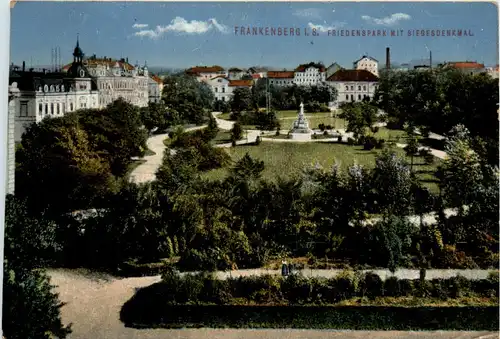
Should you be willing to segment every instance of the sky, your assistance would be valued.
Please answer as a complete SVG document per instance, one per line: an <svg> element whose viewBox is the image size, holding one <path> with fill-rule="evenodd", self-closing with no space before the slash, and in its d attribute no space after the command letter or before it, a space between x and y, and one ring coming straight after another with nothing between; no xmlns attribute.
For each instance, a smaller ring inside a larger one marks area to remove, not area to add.
<svg viewBox="0 0 500 339"><path fill-rule="evenodd" d="M309 2L241 3L214 2L208 3L74 2L18 2L11 12L11 62L20 65L25 60L27 65L51 65L51 48L60 47L62 64L70 63L78 34L81 47L85 54L117 58L128 57L130 62L164 67L185 68L197 65L219 65L226 67L270 66L291 69L303 63L320 61L328 65L334 62L348 68L363 55L368 55L385 64L385 47L391 47L391 61L401 63L428 57L431 50L433 61L477 61L490 66L498 64L498 8L492 3L380 3ZM235 34L235 27L265 28L292 27L300 30L300 36L251 36ZM450 37L438 37L408 36L406 31L415 29L459 29L471 31L474 36ZM403 36L366 36L362 37L332 36L334 30L340 36L341 30L403 30ZM312 36L312 28L316 28L317 36ZM305 37L305 29L311 34Z"/></svg>

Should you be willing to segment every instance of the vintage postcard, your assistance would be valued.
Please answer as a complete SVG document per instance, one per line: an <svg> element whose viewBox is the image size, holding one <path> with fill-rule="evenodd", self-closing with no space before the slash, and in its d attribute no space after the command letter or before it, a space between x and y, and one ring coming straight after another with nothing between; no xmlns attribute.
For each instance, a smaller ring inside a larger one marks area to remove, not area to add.
<svg viewBox="0 0 500 339"><path fill-rule="evenodd" d="M499 220L498 174L499 144L498 6L487 2L81 2L20 1L11 5L8 101L4 106L7 137L2 320L4 338L65 338L78 339L145 338L429 338L444 330L446 338L498 338Z"/></svg>

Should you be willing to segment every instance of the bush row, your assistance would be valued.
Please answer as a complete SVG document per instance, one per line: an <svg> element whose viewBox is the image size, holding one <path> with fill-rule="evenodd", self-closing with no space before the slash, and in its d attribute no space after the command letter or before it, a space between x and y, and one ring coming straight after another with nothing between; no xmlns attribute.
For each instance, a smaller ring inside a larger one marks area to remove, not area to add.
<svg viewBox="0 0 500 339"><path fill-rule="evenodd" d="M470 280L460 276L444 279L420 280L399 279L393 276L383 281L378 275L371 273L362 274L358 272L346 271L334 278L323 278L319 277L307 278L301 275L291 275L285 278L271 275L232 278L224 280L215 279L213 275L205 273L181 276L172 270L163 275L163 281L156 287L162 296L164 302L171 304L200 303L231 304L245 302L251 302L261 304L285 303L294 304L334 304L344 300L359 297L373 298L386 296L393 297L413 297L448 299L469 296L498 297L498 273L492 274L488 279Z"/></svg>

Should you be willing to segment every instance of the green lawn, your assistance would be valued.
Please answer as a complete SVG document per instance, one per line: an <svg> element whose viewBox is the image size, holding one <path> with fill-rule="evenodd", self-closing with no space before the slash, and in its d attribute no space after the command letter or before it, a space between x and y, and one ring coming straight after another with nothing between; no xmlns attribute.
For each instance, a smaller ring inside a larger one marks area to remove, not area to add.
<svg viewBox="0 0 500 339"><path fill-rule="evenodd" d="M362 146L350 146L345 144L331 143L276 143L269 141L263 141L260 145L256 146L252 145L239 146L226 149L233 160L237 161L248 152L250 156L264 161L265 165L265 169L263 173L263 178L272 180L279 176L286 177L300 176L301 170L309 166L314 166L317 162L324 168L329 168L337 161L343 170L356 162L359 164L372 168L375 164L375 157L381 150L364 151ZM414 169L417 174L422 180L424 184L434 191L436 191L437 187L432 175L432 172L440 162L436 157L434 165L426 165L421 157L414 157ZM227 174L227 168L208 171L203 176L208 179L223 179ZM404 154L403 149L397 148L394 150L399 154Z"/></svg>
<svg viewBox="0 0 500 339"><path fill-rule="evenodd" d="M231 135L230 131L220 129L216 137L210 142L214 145L219 144L230 143L231 141Z"/></svg>

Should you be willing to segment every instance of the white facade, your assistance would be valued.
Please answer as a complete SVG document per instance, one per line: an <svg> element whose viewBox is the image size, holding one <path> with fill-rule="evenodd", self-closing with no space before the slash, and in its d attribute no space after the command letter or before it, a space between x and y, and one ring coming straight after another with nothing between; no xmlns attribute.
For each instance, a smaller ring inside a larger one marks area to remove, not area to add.
<svg viewBox="0 0 500 339"><path fill-rule="evenodd" d="M116 61L112 66L107 62L90 62L86 65L91 76L95 78L99 95L99 107L103 108L120 98L135 106L142 107L147 107L149 100L149 74L146 66L142 67L136 66L132 67L125 63Z"/></svg>
<svg viewBox="0 0 500 339"><path fill-rule="evenodd" d="M23 134L29 124L33 123L37 123L48 117L58 117L62 116L66 113L80 109L86 109L99 108L98 99L98 92L92 89L91 78L82 78L80 79L75 79L68 89L64 84L65 82L68 87L68 81L63 82L61 78L60 84L38 84L34 89L30 88L20 88L20 93L15 110L15 130L14 137L16 142L20 141ZM12 87L17 87L18 83L14 81L10 83ZM23 74L31 79L29 74ZM38 82L38 79L33 81Z"/></svg>
<svg viewBox="0 0 500 339"><path fill-rule="evenodd" d="M6 184L6 194L14 194L15 190L15 120L16 108L18 105L18 97L20 93L19 89L13 86L9 86L8 128L7 131L7 161Z"/></svg>
<svg viewBox="0 0 500 339"><path fill-rule="evenodd" d="M379 84L375 82L351 81L334 81L330 83L336 89L338 93L336 105L347 102L352 102L361 101L367 97L371 99L374 95L376 89Z"/></svg>
<svg viewBox="0 0 500 339"><path fill-rule="evenodd" d="M210 87L215 97L215 100L222 101L226 101L226 102L230 100L232 95L233 87L229 86L230 82L228 79L222 76L218 76L211 79L207 81L207 83Z"/></svg>
<svg viewBox="0 0 500 339"><path fill-rule="evenodd" d="M248 73L240 69L234 68L228 70L228 78L231 80L240 80L245 75Z"/></svg>
<svg viewBox="0 0 500 339"><path fill-rule="evenodd" d="M492 78L497 79L499 78L499 70L498 66L494 67L488 67L486 70L487 74L491 76Z"/></svg>
<svg viewBox="0 0 500 339"><path fill-rule="evenodd" d="M378 61L368 56L363 56L362 58L358 60L353 63L353 68L357 70L366 70L378 77L379 76L378 67Z"/></svg>
<svg viewBox="0 0 500 339"><path fill-rule="evenodd" d="M150 77L149 76L148 83L148 88L149 102L155 103L159 103L161 98L161 87L159 81L161 80Z"/></svg>
<svg viewBox="0 0 500 339"><path fill-rule="evenodd" d="M268 73L269 85L280 86L289 86L293 85L295 80L294 77L294 72L290 71L269 71Z"/></svg>
<svg viewBox="0 0 500 339"><path fill-rule="evenodd" d="M306 68L302 71L295 71L294 76L293 82L298 85L303 86L308 86L317 85L326 81L326 72L319 68L312 66Z"/></svg>

